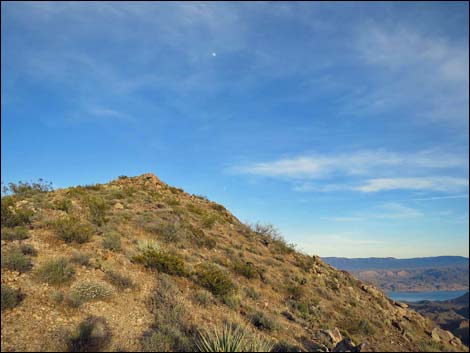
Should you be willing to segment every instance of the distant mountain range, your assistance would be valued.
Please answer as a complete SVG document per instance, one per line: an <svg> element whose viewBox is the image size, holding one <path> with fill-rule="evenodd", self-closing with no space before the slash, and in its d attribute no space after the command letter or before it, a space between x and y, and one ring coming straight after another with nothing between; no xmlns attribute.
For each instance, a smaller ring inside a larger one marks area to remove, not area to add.
<svg viewBox="0 0 470 353"><path fill-rule="evenodd" d="M436 268L460 266L469 266L469 258L458 256L438 256L436 257L410 258L406 259L399 259L391 257L385 258L354 258L332 257L324 257L323 260L334 267L340 269L349 271L372 270L390 270L399 269L408 270L413 269Z"/></svg>
<svg viewBox="0 0 470 353"><path fill-rule="evenodd" d="M441 256L437 257L432 257L401 259L391 258L349 258L327 257L322 259L332 266L341 270L345 270L352 273L360 279L366 282L371 283L386 291L424 291L447 290L465 290L469 288L469 259L465 257L455 256Z"/></svg>

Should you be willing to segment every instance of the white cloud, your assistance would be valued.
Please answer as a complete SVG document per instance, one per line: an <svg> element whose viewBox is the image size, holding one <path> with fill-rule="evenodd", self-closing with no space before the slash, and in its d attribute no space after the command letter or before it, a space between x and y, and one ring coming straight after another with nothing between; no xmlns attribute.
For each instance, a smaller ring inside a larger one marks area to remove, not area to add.
<svg viewBox="0 0 470 353"><path fill-rule="evenodd" d="M451 177L418 177L414 178L380 178L367 180L365 184L360 186L355 187L352 189L364 192L375 192L389 190L428 190L449 192L462 190L468 188L468 179Z"/></svg>

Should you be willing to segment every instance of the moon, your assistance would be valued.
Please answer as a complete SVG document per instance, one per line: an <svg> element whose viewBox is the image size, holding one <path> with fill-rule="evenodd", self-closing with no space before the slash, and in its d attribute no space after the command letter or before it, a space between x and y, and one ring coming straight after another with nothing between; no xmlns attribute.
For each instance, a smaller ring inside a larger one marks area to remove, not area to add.
<svg viewBox="0 0 470 353"><path fill-rule="evenodd" d="M211 54L214 58L217 54L216 52L212 52Z"/></svg>

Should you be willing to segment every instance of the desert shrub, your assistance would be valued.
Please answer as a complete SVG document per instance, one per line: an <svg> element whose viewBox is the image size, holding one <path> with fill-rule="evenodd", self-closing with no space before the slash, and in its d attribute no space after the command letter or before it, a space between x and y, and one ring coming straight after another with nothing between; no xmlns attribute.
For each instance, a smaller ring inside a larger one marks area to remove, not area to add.
<svg viewBox="0 0 470 353"><path fill-rule="evenodd" d="M83 266L89 266L90 264L91 255L88 253L77 251L76 251L72 253L70 260L70 261L78 265Z"/></svg>
<svg viewBox="0 0 470 353"><path fill-rule="evenodd" d="M300 346L292 344L284 340L281 341L276 343L273 347L271 351L274 352L302 352L303 350Z"/></svg>
<svg viewBox="0 0 470 353"><path fill-rule="evenodd" d="M121 249L121 237L119 233L115 232L111 232L104 235L102 243L103 247L103 248L114 251L120 251Z"/></svg>
<svg viewBox="0 0 470 353"><path fill-rule="evenodd" d="M358 319L360 320L355 320L350 322L346 322L344 326L344 327L349 333L353 335L358 334L366 336L373 336L376 332L376 330L374 326L368 321L364 319Z"/></svg>
<svg viewBox="0 0 470 353"><path fill-rule="evenodd" d="M166 224L161 226L156 230L159 236L163 241L168 242L176 242L180 240L181 236L181 235L176 225L172 224Z"/></svg>
<svg viewBox="0 0 470 353"><path fill-rule="evenodd" d="M208 216L204 216L202 220L202 226L205 228L212 228L215 223L217 219L218 218L212 215L206 215Z"/></svg>
<svg viewBox="0 0 470 353"><path fill-rule="evenodd" d="M260 298L260 294L252 287L246 287L245 286L244 291L246 295L246 296L254 300L258 300Z"/></svg>
<svg viewBox="0 0 470 353"><path fill-rule="evenodd" d="M196 271L196 275L198 283L205 288L217 296L224 296L234 291L235 289L235 285L232 281L228 273L216 265L208 263L204 263L197 266Z"/></svg>
<svg viewBox="0 0 470 353"><path fill-rule="evenodd" d="M183 189L169 186L169 188L170 192L174 194L178 194L184 192L184 190Z"/></svg>
<svg viewBox="0 0 470 353"><path fill-rule="evenodd" d="M252 263L248 262L236 261L233 266L234 271L239 274L249 279L258 278L259 276L258 272Z"/></svg>
<svg viewBox="0 0 470 353"><path fill-rule="evenodd" d="M5 227L13 227L22 226L31 223L31 220L34 213L32 210L25 208L18 208L15 206L16 202L14 196L5 196L1 198L1 225Z"/></svg>
<svg viewBox="0 0 470 353"><path fill-rule="evenodd" d="M13 308L17 306L21 300L21 296L18 290L16 290L6 285L2 284L1 287L1 312L5 309L9 309Z"/></svg>
<svg viewBox="0 0 470 353"><path fill-rule="evenodd" d="M222 329L214 329L210 331L205 330L198 332L196 343L197 350L201 352L271 352L274 343L252 333L245 328L243 328L237 325L225 324Z"/></svg>
<svg viewBox="0 0 470 353"><path fill-rule="evenodd" d="M39 267L36 272L36 277L40 280L49 284L58 285L69 282L73 278L75 271L66 258L61 257L49 260Z"/></svg>
<svg viewBox="0 0 470 353"><path fill-rule="evenodd" d="M288 295L289 298L295 300L299 300L304 297L305 290L304 286L297 284L291 283L286 286L286 291Z"/></svg>
<svg viewBox="0 0 470 353"><path fill-rule="evenodd" d="M70 306L77 307L81 305L82 303L95 300L102 300L110 297L114 293L111 287L105 283L96 281L87 280L83 280L74 284L71 288L66 298L67 302Z"/></svg>
<svg viewBox="0 0 470 353"><path fill-rule="evenodd" d="M75 242L80 243L84 243L89 241L92 236L94 232L94 227L87 221L82 220L77 217L73 216L68 216L58 220L53 223L53 227L58 237L62 240L68 243Z"/></svg>
<svg viewBox="0 0 470 353"><path fill-rule="evenodd" d="M18 183L9 183L8 186L3 187L3 193L17 196L20 198L25 198L33 196L41 193L45 193L53 190L51 182L47 182L40 178L37 182L31 182L33 183L19 181Z"/></svg>
<svg viewBox="0 0 470 353"><path fill-rule="evenodd" d="M86 206L88 207L90 216L90 221L98 226L102 225L107 221L106 217L106 212L108 208L108 205L103 197L94 195L92 196L88 196L83 200Z"/></svg>
<svg viewBox="0 0 470 353"><path fill-rule="evenodd" d="M1 231L1 240L11 240L9 241L18 240L23 240L28 238L28 229L24 227L20 226L12 228L2 228Z"/></svg>
<svg viewBox="0 0 470 353"><path fill-rule="evenodd" d="M68 351L71 352L96 352L105 348L110 341L111 337L111 333L107 323L103 317L89 316L79 324L78 328L75 332L71 334L67 341Z"/></svg>
<svg viewBox="0 0 470 353"><path fill-rule="evenodd" d="M299 316L305 320L308 320L311 314L310 305L305 301L288 300L286 304L292 311L296 312Z"/></svg>
<svg viewBox="0 0 470 353"><path fill-rule="evenodd" d="M64 298L64 294L60 291L56 290L54 290L49 296L53 303L57 305L63 302Z"/></svg>
<svg viewBox="0 0 470 353"><path fill-rule="evenodd" d="M206 307L213 303L214 302L214 298L211 292L208 291L204 289L200 289L196 291L195 291L192 296L193 301L199 305Z"/></svg>
<svg viewBox="0 0 470 353"><path fill-rule="evenodd" d="M68 213L72 210L73 206L72 201L68 198L60 198L62 199L58 199L54 200L53 205L54 209L63 211L67 213Z"/></svg>
<svg viewBox="0 0 470 353"><path fill-rule="evenodd" d="M188 203L186 207L186 208L188 211L198 215L204 215L204 210L200 207L192 203Z"/></svg>
<svg viewBox="0 0 470 353"><path fill-rule="evenodd" d="M134 257L134 261L142 264L146 267L156 269L160 272L166 273L172 275L185 276L187 273L185 267L183 258L179 255L175 253L167 251L161 251L149 249Z"/></svg>
<svg viewBox="0 0 470 353"><path fill-rule="evenodd" d="M187 224L186 227L189 233L191 234L193 243L197 246L203 248L211 249L215 248L216 244L216 240L206 235L203 230L200 229L192 226L191 224Z"/></svg>
<svg viewBox="0 0 470 353"><path fill-rule="evenodd" d="M32 245L28 244L22 244L19 246L19 250L25 255L33 256L37 256L38 252Z"/></svg>
<svg viewBox="0 0 470 353"><path fill-rule="evenodd" d="M160 246L159 243L154 240L151 240L146 239L142 240L139 240L137 243L137 249L142 252L149 250L157 251L160 250Z"/></svg>
<svg viewBox="0 0 470 353"><path fill-rule="evenodd" d="M230 309L235 310L239 308L241 304L241 299L239 295L237 294L227 294L221 298L223 303L224 304L230 308Z"/></svg>
<svg viewBox="0 0 470 353"><path fill-rule="evenodd" d="M121 289L131 288L135 286L132 280L128 277L120 274L120 273L110 270L106 270L105 272L106 280L107 280L112 284L118 288Z"/></svg>
<svg viewBox="0 0 470 353"><path fill-rule="evenodd" d="M170 206L176 206L180 205L180 201L177 198L173 197L167 197L166 199L165 197L165 202Z"/></svg>
<svg viewBox="0 0 470 353"><path fill-rule="evenodd" d="M149 302L150 306L150 310L154 315L154 324L150 330L143 335L142 342L142 350L151 352L172 351L177 351L182 352L193 351L193 347L191 341L191 330L187 323L187 314L180 290L170 279L167 275L163 274L159 276L159 283Z"/></svg>
<svg viewBox="0 0 470 353"><path fill-rule="evenodd" d="M295 251L295 245L287 243L278 229L271 224L266 224L256 223L253 225L247 225L250 229L262 237L262 241L266 246L270 245L275 252L282 254L287 254L291 253Z"/></svg>
<svg viewBox="0 0 470 353"><path fill-rule="evenodd" d="M220 212L225 211L226 211L225 207L219 204L213 203L212 204L211 202L210 207L213 209Z"/></svg>
<svg viewBox="0 0 470 353"><path fill-rule="evenodd" d="M199 195L195 194L194 196L204 201L208 201L210 200L206 197L208 196L203 195Z"/></svg>
<svg viewBox="0 0 470 353"><path fill-rule="evenodd" d="M26 272L32 269L32 264L30 258L26 256L22 253L20 248L13 248L7 252L3 253L1 257L1 267L9 270L21 272Z"/></svg>
<svg viewBox="0 0 470 353"><path fill-rule="evenodd" d="M255 311L255 312L248 314L248 318L251 323L257 328L260 330L265 330L269 331L274 330L277 326L277 325L273 318L264 313L259 311Z"/></svg>

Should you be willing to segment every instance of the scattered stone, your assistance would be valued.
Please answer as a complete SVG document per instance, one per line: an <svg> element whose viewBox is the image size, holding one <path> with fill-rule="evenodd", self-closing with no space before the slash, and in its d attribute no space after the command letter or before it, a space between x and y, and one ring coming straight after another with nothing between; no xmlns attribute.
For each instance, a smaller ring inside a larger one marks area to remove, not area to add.
<svg viewBox="0 0 470 353"><path fill-rule="evenodd" d="M313 341L314 341L327 347L331 350L332 349L340 342L343 338L338 328L334 327L336 328L334 328L330 330L318 330L314 332L313 337Z"/></svg>

